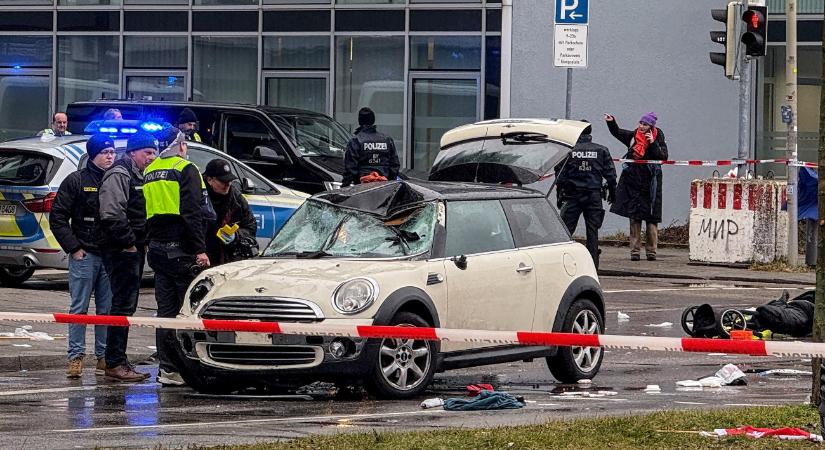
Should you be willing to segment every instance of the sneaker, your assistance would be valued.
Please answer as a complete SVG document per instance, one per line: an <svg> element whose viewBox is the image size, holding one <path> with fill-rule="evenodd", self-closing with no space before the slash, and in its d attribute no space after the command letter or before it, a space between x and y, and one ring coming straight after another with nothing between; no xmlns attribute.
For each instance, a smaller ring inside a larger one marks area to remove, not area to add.
<svg viewBox="0 0 825 450"><path fill-rule="evenodd" d="M98 358L97 361L95 371L95 375L98 376L103 376L105 375L105 371L107 367L106 365L105 358Z"/></svg>
<svg viewBox="0 0 825 450"><path fill-rule="evenodd" d="M168 372L162 369L159 369L158 374L156 381L162 385L167 386L182 386L186 385L186 383L178 372Z"/></svg>
<svg viewBox="0 0 825 450"><path fill-rule="evenodd" d="M633 261L640 261L640 256L638 255L631 255L630 260Z"/></svg>
<svg viewBox="0 0 825 450"><path fill-rule="evenodd" d="M109 368L105 369L105 377L109 380L121 382L142 382L147 378L146 374L136 372L126 365L121 365L114 368Z"/></svg>
<svg viewBox="0 0 825 450"><path fill-rule="evenodd" d="M82 374L82 357L78 357L69 361L68 368L66 372L67 378L74 379L80 378Z"/></svg>
<svg viewBox="0 0 825 450"><path fill-rule="evenodd" d="M646 256L647 261L656 261L656 255L655 255L650 254Z"/></svg>

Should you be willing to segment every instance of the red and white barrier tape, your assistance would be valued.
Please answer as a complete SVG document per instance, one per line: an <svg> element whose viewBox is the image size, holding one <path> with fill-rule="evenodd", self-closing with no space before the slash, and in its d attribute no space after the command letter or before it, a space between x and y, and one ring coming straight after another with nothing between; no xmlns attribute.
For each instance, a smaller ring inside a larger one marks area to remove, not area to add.
<svg viewBox="0 0 825 450"><path fill-rule="evenodd" d="M714 352L793 358L825 357L825 343L748 340L734 340L608 335L588 335L565 333L514 331L500 331L382 326L335 325L325 323L316 324L200 319L176 319L168 318L55 314L0 312L0 321L123 326L193 330L251 332L291 335L368 338L394 338L473 343L592 347L599 346L609 349L707 353Z"/></svg>
<svg viewBox="0 0 825 450"><path fill-rule="evenodd" d="M798 167L818 168L818 163L799 161L793 161L786 159L739 160L649 160L619 159L613 159L613 162L637 164L665 165L686 166L734 166L744 164L757 164L772 163L783 164Z"/></svg>

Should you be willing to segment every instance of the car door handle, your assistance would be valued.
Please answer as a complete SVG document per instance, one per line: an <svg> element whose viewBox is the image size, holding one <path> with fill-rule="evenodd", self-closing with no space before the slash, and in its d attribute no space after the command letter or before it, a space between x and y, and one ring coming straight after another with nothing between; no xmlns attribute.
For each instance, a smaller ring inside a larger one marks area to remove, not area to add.
<svg viewBox="0 0 825 450"><path fill-rule="evenodd" d="M533 270L533 266L528 266L522 263L520 263L518 269L517 267L516 272L521 273L528 273L532 271Z"/></svg>

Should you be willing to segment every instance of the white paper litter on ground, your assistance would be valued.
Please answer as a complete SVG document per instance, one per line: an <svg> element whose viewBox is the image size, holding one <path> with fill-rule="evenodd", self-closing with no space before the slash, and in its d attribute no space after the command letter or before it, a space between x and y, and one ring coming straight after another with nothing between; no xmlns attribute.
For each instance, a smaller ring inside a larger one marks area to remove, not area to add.
<svg viewBox="0 0 825 450"><path fill-rule="evenodd" d="M808 371L795 369L772 369L757 373L759 377L760 376L777 375L781 376L784 375L786 376L805 375L813 375L812 371Z"/></svg>
<svg viewBox="0 0 825 450"><path fill-rule="evenodd" d="M715 376L711 376L697 380L687 380L677 381L676 385L680 387L705 388L720 388L724 383L723 379Z"/></svg>
<svg viewBox="0 0 825 450"><path fill-rule="evenodd" d="M444 400L441 398L432 398L424 400L420 403L420 407L424 409L426 409L438 407L442 407L444 404Z"/></svg>
<svg viewBox="0 0 825 450"><path fill-rule="evenodd" d="M661 392L661 389L659 385L654 385L656 384L652 385L647 385L644 391L647 393L657 393Z"/></svg>
<svg viewBox="0 0 825 450"><path fill-rule="evenodd" d="M13 344L14 347L21 347L28 348L33 347L29 344Z"/></svg>
<svg viewBox="0 0 825 450"><path fill-rule="evenodd" d="M630 316L620 311L618 311L617 314L617 318L619 322L629 321L630 320Z"/></svg>
<svg viewBox="0 0 825 450"><path fill-rule="evenodd" d="M667 328L672 327L673 324L670 322L661 322L663 323L655 324L650 324L646 325L647 327L662 328Z"/></svg>
<svg viewBox="0 0 825 450"><path fill-rule="evenodd" d="M723 380L723 385L729 385L735 382L740 379L746 378L745 374L734 364L727 364L720 369L720 370L716 372L716 376Z"/></svg>
<svg viewBox="0 0 825 450"><path fill-rule="evenodd" d="M31 332L32 328L29 324L15 329L13 336L20 337L26 337L31 340L42 341L52 341L55 339L47 333L43 332Z"/></svg>

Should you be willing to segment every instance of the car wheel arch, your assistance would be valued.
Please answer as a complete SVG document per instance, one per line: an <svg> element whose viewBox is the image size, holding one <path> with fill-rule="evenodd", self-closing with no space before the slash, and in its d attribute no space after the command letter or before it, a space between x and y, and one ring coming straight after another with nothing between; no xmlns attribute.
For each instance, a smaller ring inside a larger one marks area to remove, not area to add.
<svg viewBox="0 0 825 450"><path fill-rule="evenodd" d="M553 324L553 332L562 332L567 331L561 329L563 325L565 314L576 300L580 298L585 298L593 302L598 309L604 321L605 317L605 308L602 290L598 282L594 278L587 276L583 276L573 280L563 295L556 312Z"/></svg>
<svg viewBox="0 0 825 450"><path fill-rule="evenodd" d="M408 286L396 290L389 295L382 303L374 317L374 324L379 325L388 324L396 314L403 311L413 313L418 315L424 319L434 327L440 327L440 321L437 309L434 303L428 294L424 291L415 287Z"/></svg>

